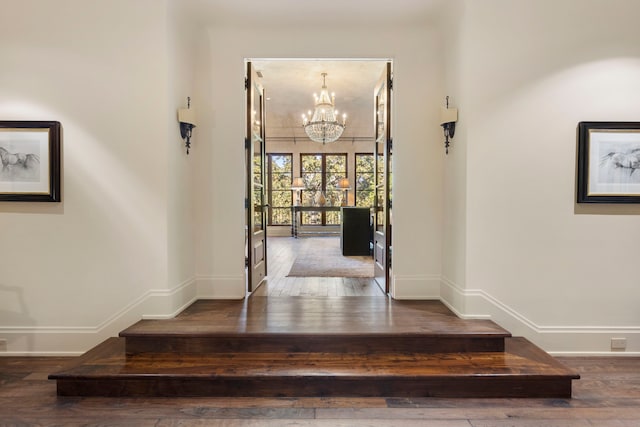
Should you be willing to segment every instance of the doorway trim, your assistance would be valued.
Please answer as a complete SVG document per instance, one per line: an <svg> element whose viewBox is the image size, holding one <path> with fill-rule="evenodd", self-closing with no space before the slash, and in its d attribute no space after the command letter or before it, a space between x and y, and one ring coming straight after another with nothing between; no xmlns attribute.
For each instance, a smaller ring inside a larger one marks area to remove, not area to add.
<svg viewBox="0 0 640 427"><path fill-rule="evenodd" d="M341 62L378 62L381 64L390 64L391 77L392 79L393 68L395 59L386 57L369 57L347 58L338 58L326 57L322 58L288 57L277 58L271 57L244 57L245 69L248 62L252 63L265 61L274 62L303 62L307 61L322 62L334 61ZM387 294L391 296L393 289L393 276L390 270L388 280L391 284L387 282L386 286ZM249 173L248 168L249 164L245 162L245 179L248 179ZM245 199L251 203L247 189L245 185ZM391 110L388 117L393 117L394 103L391 103ZM247 297L251 294L248 286L244 289ZM269 99L268 90L268 85L265 89L265 99ZM245 284L248 280L248 270L245 268ZM245 225L248 225L248 216L245 216ZM389 246L393 246L392 237L389 241ZM268 137L265 125L265 141ZM375 116L375 108L372 108L373 116ZM268 224L265 228L265 234L268 229ZM296 175L295 168L293 168L293 174ZM381 287L385 292L385 284ZM373 148L372 151L375 157L375 151ZM373 86L370 93L374 92ZM310 92L315 88L311 87ZM372 128L375 126L372 122ZM375 136L373 140L375 144Z"/></svg>

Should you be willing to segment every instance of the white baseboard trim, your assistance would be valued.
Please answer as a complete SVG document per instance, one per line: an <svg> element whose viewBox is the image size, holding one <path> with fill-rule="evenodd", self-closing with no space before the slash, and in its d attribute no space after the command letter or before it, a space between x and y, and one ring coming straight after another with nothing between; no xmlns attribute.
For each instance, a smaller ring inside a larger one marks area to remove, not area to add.
<svg viewBox="0 0 640 427"><path fill-rule="evenodd" d="M466 290L446 278L435 275L393 275L392 297L400 300L439 299L457 315L462 318L491 319L509 331L515 336L523 336L554 356L614 356L619 357L640 356L640 326L605 326L591 327L569 326L540 326L481 289ZM0 351L0 356L77 356L111 336L117 336L119 332L141 319L163 319L172 318L197 299L243 299L245 295L245 276L200 276L189 279L173 288L149 290L97 326L62 327L32 326L0 327L0 340L6 340L6 351ZM610 350L611 338L627 338L627 351Z"/></svg>
<svg viewBox="0 0 640 427"><path fill-rule="evenodd" d="M33 326L0 327L0 338L7 340L7 351L0 352L0 357L7 356L78 356L110 337L117 336L119 332L142 319L160 319L171 318L197 299L196 279L191 278L171 289L161 289L149 290L97 326L60 327L52 326Z"/></svg>
<svg viewBox="0 0 640 427"><path fill-rule="evenodd" d="M511 332L513 336L523 336L551 354L561 356L635 356L640 355L640 326L590 326L586 327L578 326L542 326L535 323L523 315L486 292L479 289L464 290L447 278L442 277L441 284L441 301L457 315L462 318L470 319L489 318ZM611 338L627 338L627 351L610 350Z"/></svg>
<svg viewBox="0 0 640 427"><path fill-rule="evenodd" d="M174 317L198 299L196 278L192 278L175 288L170 290L160 290L152 291L148 298L147 304L149 314L143 314L141 319L169 319Z"/></svg>
<svg viewBox="0 0 640 427"><path fill-rule="evenodd" d="M633 352L625 351L621 352L617 351L599 352L591 352L585 351L581 352L565 351L549 351L548 353L553 356L560 357L640 357L640 351L631 351Z"/></svg>

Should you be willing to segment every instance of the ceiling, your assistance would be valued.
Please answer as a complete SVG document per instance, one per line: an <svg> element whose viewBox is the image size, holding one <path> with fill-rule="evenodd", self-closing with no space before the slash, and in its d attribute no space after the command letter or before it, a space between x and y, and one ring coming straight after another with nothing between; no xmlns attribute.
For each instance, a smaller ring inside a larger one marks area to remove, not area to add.
<svg viewBox="0 0 640 427"><path fill-rule="evenodd" d="M236 25L243 24L281 25L308 27L310 25L321 25L327 27L335 25L370 25L384 22L408 24L413 23L423 23L435 20L441 6L447 1L445 0L326 0L319 2L295 0L174 0L179 7L184 10L197 22L209 24L215 23Z"/></svg>
<svg viewBox="0 0 640 427"><path fill-rule="evenodd" d="M290 0L172 0L173 11L189 22L205 26L231 26L241 28L251 25L255 26L297 28L306 31L329 31L333 29L347 30L358 27L423 25L438 22L447 0L326 0L319 2ZM373 137L373 92L375 85L383 70L383 61L306 60L298 61L288 60L254 60L256 67L263 75L262 81L268 98L266 123L267 137L294 138L306 138L301 123L301 114L313 108L313 93L320 90L322 83L321 72L328 72L327 83L329 91L336 93L336 107L347 114L347 127L342 138Z"/></svg>
<svg viewBox="0 0 640 427"><path fill-rule="evenodd" d="M382 60L253 60L254 68L262 74L261 82L265 89L266 129L268 138L307 138L302 127L301 115L313 109L314 103L313 93L319 93L322 85L322 73L327 72L327 87L330 93L335 92L335 105L341 114L347 113L347 126L341 139L369 137L373 137L373 105L374 89L384 69L386 61Z"/></svg>

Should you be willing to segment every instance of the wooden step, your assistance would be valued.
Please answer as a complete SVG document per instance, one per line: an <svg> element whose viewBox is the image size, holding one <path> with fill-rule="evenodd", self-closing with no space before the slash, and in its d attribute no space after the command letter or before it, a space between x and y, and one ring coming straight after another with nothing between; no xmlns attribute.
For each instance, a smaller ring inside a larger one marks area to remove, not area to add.
<svg viewBox="0 0 640 427"><path fill-rule="evenodd" d="M189 333L184 335L163 333L155 335L145 335L123 334L122 337L126 337L126 353L132 355L158 352L186 354L237 353L243 352L254 353L292 353L296 352L313 353L323 352L332 353L366 353L410 352L423 353L482 352L504 352L504 335L457 335L445 336L441 334L408 334L400 335L377 333L373 334L296 334L292 333L272 334L251 334Z"/></svg>
<svg viewBox="0 0 640 427"><path fill-rule="evenodd" d="M504 352L504 339L512 335L490 320L465 320L458 318L439 301L394 301L383 297L333 298L270 298L253 298L243 301L198 301L174 319L164 320L143 320L121 332L120 336L126 338L126 350L129 355L152 352L169 352L205 354L227 352L285 353L298 352L378 353L398 352L435 353L460 352Z"/></svg>
<svg viewBox="0 0 640 427"><path fill-rule="evenodd" d="M571 380L580 378L541 350L523 338L507 338L505 352L434 353L398 352L365 354L359 353L323 353L315 352L277 353L248 352L244 353L182 354L160 352L126 356L124 338L111 338L76 360L73 365L49 377L57 381L58 395L65 396L258 396L264 397L295 396L336 396L367 397L378 396L431 397L533 397L566 398L571 396Z"/></svg>

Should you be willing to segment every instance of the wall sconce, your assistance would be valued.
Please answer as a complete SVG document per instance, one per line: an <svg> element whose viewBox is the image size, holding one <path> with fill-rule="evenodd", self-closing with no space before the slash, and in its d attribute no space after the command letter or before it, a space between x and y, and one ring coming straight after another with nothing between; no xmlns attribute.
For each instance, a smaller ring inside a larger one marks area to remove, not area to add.
<svg viewBox="0 0 640 427"><path fill-rule="evenodd" d="M302 178L300 177L296 177L295 179L294 177L291 187L291 189L295 191L296 193L295 201L294 201L296 206L298 206L301 204L300 197L300 191L306 188L306 186Z"/></svg>
<svg viewBox="0 0 640 427"><path fill-rule="evenodd" d="M195 109L190 109L190 96L187 99L187 109L178 109L178 120L180 124L180 129L181 137L185 140L185 144L187 151L187 156L189 153L190 145L191 141L192 131L196 126L196 114Z"/></svg>
<svg viewBox="0 0 640 427"><path fill-rule="evenodd" d="M449 95L446 98L446 107L441 107L441 116L440 123L443 128L444 133L445 141L446 154L448 154L449 144L450 146L449 138L453 138L455 133L455 127L458 117L458 110L454 108L449 109Z"/></svg>
<svg viewBox="0 0 640 427"><path fill-rule="evenodd" d="M347 206L348 200L348 192L351 188L348 178L341 178L336 186L338 189L342 189L343 191L342 206Z"/></svg>

